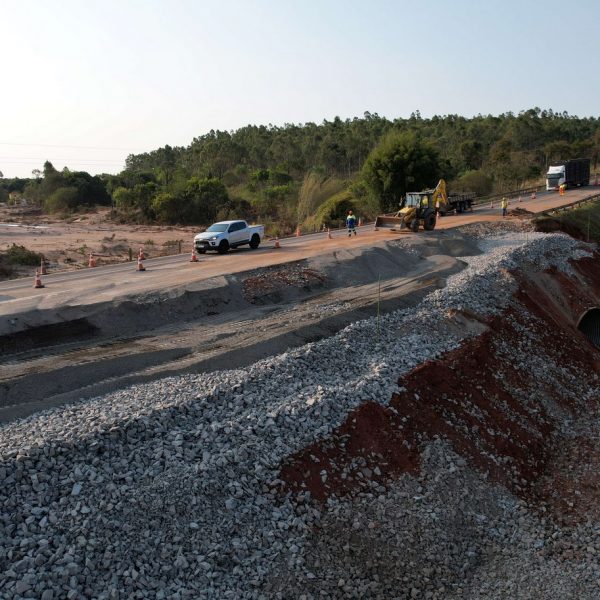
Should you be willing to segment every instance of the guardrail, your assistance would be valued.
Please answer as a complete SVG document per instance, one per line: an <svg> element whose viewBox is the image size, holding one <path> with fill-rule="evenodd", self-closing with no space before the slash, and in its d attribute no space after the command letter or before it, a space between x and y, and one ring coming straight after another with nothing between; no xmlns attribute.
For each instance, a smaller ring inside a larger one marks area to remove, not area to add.
<svg viewBox="0 0 600 600"><path fill-rule="evenodd" d="M547 215L567 210L576 208L584 204L592 201L596 201L600 200L600 192L598 193L575 201L561 206L547 209L548 210L541 211L537 214Z"/></svg>
<svg viewBox="0 0 600 600"><path fill-rule="evenodd" d="M525 188L521 188L514 190L506 192L498 193L487 196L481 197L473 201L473 205L478 205L488 203L501 198L506 197L509 199L530 194L534 192L545 191L545 185L541 184L537 186L532 186Z"/></svg>

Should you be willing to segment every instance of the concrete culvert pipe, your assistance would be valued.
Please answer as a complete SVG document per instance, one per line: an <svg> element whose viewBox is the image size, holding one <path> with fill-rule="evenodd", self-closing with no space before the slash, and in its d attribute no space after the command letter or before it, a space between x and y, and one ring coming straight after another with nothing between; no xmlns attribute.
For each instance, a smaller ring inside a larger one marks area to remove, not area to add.
<svg viewBox="0 0 600 600"><path fill-rule="evenodd" d="M588 309L580 318L577 327L591 342L595 346L600 349L600 308L597 307Z"/></svg>

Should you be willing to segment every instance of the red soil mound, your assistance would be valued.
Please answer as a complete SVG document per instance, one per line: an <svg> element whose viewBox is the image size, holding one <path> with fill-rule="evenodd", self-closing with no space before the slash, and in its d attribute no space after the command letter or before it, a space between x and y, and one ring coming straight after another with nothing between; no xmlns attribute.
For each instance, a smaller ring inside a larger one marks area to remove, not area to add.
<svg viewBox="0 0 600 600"><path fill-rule="evenodd" d="M568 276L555 270L542 273L516 274L520 285L515 305L488 322L489 330L435 361L426 362L399 380L400 392L394 395L387 408L373 402L365 403L352 412L331 437L316 443L291 457L283 464L280 476L289 492L310 491L314 498L322 501L331 495L341 496L361 488L371 479L382 482L419 469L421 443L440 437L450 442L455 451L475 467L522 497L564 507L564 496L553 500L552 492L557 484L568 487L565 483L574 472L560 448L573 448L573 440L562 439L559 426L566 415L576 420L596 412L600 404L598 396L584 399L582 390L593 390L595 373L600 373L600 355L575 327L579 316L587 307L600 304L600 256L574 262L574 275ZM579 489L578 502L584 512L600 500L599 476L584 469L586 501ZM600 457L599 443L586 438L587 459L593 461ZM580 462L582 453L571 451L572 460Z"/></svg>

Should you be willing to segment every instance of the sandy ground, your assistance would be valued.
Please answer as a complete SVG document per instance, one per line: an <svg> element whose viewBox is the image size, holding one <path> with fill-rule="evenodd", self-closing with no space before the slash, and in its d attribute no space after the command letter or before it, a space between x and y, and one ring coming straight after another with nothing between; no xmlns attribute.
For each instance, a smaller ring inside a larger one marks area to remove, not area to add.
<svg viewBox="0 0 600 600"><path fill-rule="evenodd" d="M75 273L62 272L63 264L51 263L48 276L44 278L45 289L33 289L31 279L15 280L0 283L0 315L14 315L37 309L47 309L109 301L125 296L192 285L213 277L300 260L332 251L344 252L359 247L369 248L381 241L401 238L410 239L419 236L430 236L429 232L409 233L398 233L387 230L373 231L372 224L359 228L359 236L349 239L343 231L333 233L333 239L328 239L325 234L309 235L282 240L282 248L274 251L272 242L266 241L256 252L244 247L222 256L212 254L203 256L198 263L190 264L186 254L153 259L145 262L146 270L143 274L135 271L135 263L122 262L125 257L121 257L118 264L103 266L104 257L99 258L100 268L93 269L81 268ZM72 243L71 250L84 239L89 239L89 248L102 243L102 239L115 235L115 239L128 239L131 246L138 247L138 242L148 235L155 241L155 245L144 245L145 254L152 259L161 239L183 239L186 235L191 242L194 228L135 227L129 228L102 223L100 214L96 223L55 224L49 227L48 233L38 234L42 230L22 231L17 227L0 227L0 248L6 239L47 254L63 252L58 249ZM537 200L512 201L511 209L518 209L519 215L507 219L520 219L534 213L573 202L600 192L598 187L570 191L563 198L554 193L539 194ZM439 220L436 231L482 221L494 222L503 220L497 207L491 208L486 204L467 214L447 216ZM6 332L7 323L0 333ZM35 274L31 268L30 279ZM17 322L14 330L21 328Z"/></svg>
<svg viewBox="0 0 600 600"><path fill-rule="evenodd" d="M420 238L414 242L420 253L400 242L381 243L375 248L330 253L291 264L258 269L226 277L216 277L195 288L167 294L138 297L135 301L119 303L108 302L54 311L35 311L41 320L38 326L0 337L2 348L0 352L0 422L68 401L92 396L130 384L179 373L208 371L243 366L295 346L331 335L354 321L414 304L428 292L444 285L447 276L462 269L464 264L453 256L479 252L474 244L460 235L449 241L441 234L436 240ZM30 326L35 315L22 315Z"/></svg>
<svg viewBox="0 0 600 600"><path fill-rule="evenodd" d="M66 220L38 214L34 211L0 205L0 252L13 244L22 245L31 250L41 253L50 264L53 270L77 269L87 267L89 253L94 253L100 266L128 260L130 247L135 256L141 246L149 258L179 253L180 247L183 254L191 251L193 237L198 231L198 227L149 226L117 224L109 219L109 209L102 209ZM511 199L511 208L520 208L537 213L552 206L558 206L598 192L600 188L592 187L579 190L569 190L563 198L552 192L539 192L536 201L524 196L521 203L516 199ZM453 215L440 220L437 228L446 228L483 219L492 221L501 219L499 205L495 205L492 211L487 204L466 215ZM22 272L23 277L28 275L30 269Z"/></svg>
<svg viewBox="0 0 600 600"><path fill-rule="evenodd" d="M22 245L31 250L43 254L55 269L76 269L87 265L89 253L94 253L102 264L110 264L128 259L129 247L136 256L140 247L144 247L147 254L151 256L158 256L178 253L180 241L183 251L187 251L197 230L193 227L126 225L115 223L109 219L109 209L103 209L66 220L18 208L11 208L0 204L0 252L13 244Z"/></svg>

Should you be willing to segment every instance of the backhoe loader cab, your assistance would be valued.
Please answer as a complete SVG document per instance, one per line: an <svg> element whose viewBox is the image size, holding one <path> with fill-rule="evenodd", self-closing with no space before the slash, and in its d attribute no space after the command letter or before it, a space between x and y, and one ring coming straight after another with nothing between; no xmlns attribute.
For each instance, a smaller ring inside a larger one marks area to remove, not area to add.
<svg viewBox="0 0 600 600"><path fill-rule="evenodd" d="M401 228L408 227L414 232L418 231L420 223L425 230L434 230L436 222L435 204L433 200L433 190L427 190L429 191L408 193L403 202L399 214L402 218Z"/></svg>
<svg viewBox="0 0 600 600"><path fill-rule="evenodd" d="M421 223L424 230L434 230L436 223L436 203L439 202L440 210L445 210L447 201L445 184L444 180L440 180L437 187L432 190L427 190L420 192L411 192L407 194L400 204L400 209L394 216L382 215L378 216L375 223L376 230L380 227L389 228L393 230L409 228L414 232L417 232Z"/></svg>

